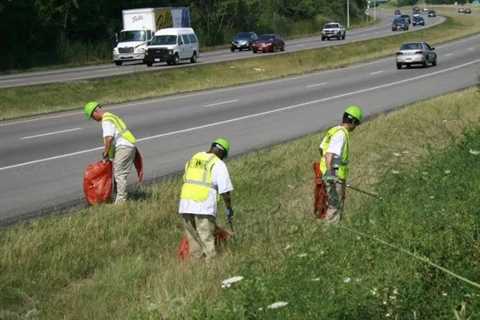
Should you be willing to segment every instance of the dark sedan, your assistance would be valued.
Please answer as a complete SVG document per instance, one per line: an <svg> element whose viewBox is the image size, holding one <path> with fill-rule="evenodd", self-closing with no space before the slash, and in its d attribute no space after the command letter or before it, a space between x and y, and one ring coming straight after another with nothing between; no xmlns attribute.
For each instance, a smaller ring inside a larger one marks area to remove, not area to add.
<svg viewBox="0 0 480 320"><path fill-rule="evenodd" d="M264 34L266 35L262 35L253 43L252 48L253 53L262 52L267 52L284 51L285 49L285 44L283 40L277 35L273 34Z"/></svg>
<svg viewBox="0 0 480 320"><path fill-rule="evenodd" d="M425 20L422 16L416 15L414 16L413 16L412 20L412 24L413 26L417 26L420 25L425 26Z"/></svg>
<svg viewBox="0 0 480 320"><path fill-rule="evenodd" d="M409 24L403 19L399 17L399 18L394 19L392 23L392 31L396 31L401 30L405 31L409 29Z"/></svg>
<svg viewBox="0 0 480 320"><path fill-rule="evenodd" d="M405 20L405 22L409 24L411 23L411 19L409 15L407 14L402 14L400 17Z"/></svg>
<svg viewBox="0 0 480 320"><path fill-rule="evenodd" d="M239 32L233 39L231 43L231 51L233 52L236 50L242 51L243 50L250 50L252 45L258 38L257 34L254 32Z"/></svg>
<svg viewBox="0 0 480 320"><path fill-rule="evenodd" d="M428 13L428 17L436 17L436 12L433 10L429 10Z"/></svg>

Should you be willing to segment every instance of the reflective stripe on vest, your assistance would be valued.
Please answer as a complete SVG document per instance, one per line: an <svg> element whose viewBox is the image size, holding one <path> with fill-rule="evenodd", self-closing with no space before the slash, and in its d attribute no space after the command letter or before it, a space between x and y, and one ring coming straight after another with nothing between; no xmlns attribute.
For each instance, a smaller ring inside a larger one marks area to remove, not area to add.
<svg viewBox="0 0 480 320"><path fill-rule="evenodd" d="M215 154L211 154L204 152L199 152L192 157L192 159L187 162L185 166L184 181L181 192L180 198L184 200L205 201L208 197L209 190L213 188L212 179L212 169L214 165L219 159Z"/></svg>
<svg viewBox="0 0 480 320"><path fill-rule="evenodd" d="M347 129L342 126L337 126L328 130L326 135L323 139L320 147L322 151L322 156L320 160L320 169L323 175L326 173L327 169L325 154L329 147L331 140L332 136L333 136L339 131L343 131L345 135L345 142L342 151L340 165L334 169L336 169L336 175L339 179L346 180L348 175L349 148L349 133Z"/></svg>

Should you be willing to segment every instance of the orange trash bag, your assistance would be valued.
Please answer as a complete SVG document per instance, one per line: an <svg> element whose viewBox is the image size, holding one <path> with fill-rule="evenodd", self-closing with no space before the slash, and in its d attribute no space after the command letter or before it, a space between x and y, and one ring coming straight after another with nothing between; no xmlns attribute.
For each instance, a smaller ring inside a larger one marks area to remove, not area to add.
<svg viewBox="0 0 480 320"><path fill-rule="evenodd" d="M224 245L226 242L232 235L233 234L228 231L218 226L216 226L215 233L215 243L216 247ZM189 257L190 253L189 247L189 243L187 238L186 235L182 235L184 236L182 237L177 251L177 255L180 260L185 260Z"/></svg>
<svg viewBox="0 0 480 320"><path fill-rule="evenodd" d="M101 161L94 163L87 166L84 173L83 186L86 201L91 205L97 204L104 203L111 200L112 193L113 179L112 175L113 173L113 166L111 161Z"/></svg>
<svg viewBox="0 0 480 320"><path fill-rule="evenodd" d="M325 184L323 180L319 162L313 162L313 169L315 174L314 185L314 212L313 212L316 217L320 219L325 219L326 213L328 206L328 197Z"/></svg>

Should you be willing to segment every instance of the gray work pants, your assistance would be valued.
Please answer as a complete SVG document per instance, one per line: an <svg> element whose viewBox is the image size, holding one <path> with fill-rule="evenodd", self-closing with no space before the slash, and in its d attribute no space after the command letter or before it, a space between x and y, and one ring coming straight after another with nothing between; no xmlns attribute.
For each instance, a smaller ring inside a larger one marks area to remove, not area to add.
<svg viewBox="0 0 480 320"><path fill-rule="evenodd" d="M120 146L115 149L115 153L113 161L113 169L114 177L116 184L117 193L116 195L115 204L119 204L125 202L127 197L126 189L127 187L127 178L130 171L135 158L136 148L134 147Z"/></svg>

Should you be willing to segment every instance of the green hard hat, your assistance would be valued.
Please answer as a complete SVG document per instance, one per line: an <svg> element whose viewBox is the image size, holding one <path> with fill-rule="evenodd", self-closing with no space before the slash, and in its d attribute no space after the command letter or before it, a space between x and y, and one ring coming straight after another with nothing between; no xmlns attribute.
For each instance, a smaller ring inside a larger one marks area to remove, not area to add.
<svg viewBox="0 0 480 320"><path fill-rule="evenodd" d="M225 153L225 156L227 156L230 149L230 143L227 139L223 138L218 138L212 143L220 147L221 150L222 148Z"/></svg>
<svg viewBox="0 0 480 320"><path fill-rule="evenodd" d="M346 108L345 113L346 113L358 120L360 123L363 119L363 112L359 106L355 105L351 105Z"/></svg>
<svg viewBox="0 0 480 320"><path fill-rule="evenodd" d="M84 107L84 114L86 119L90 119L94 111L100 104L96 101L91 101L87 103L86 103Z"/></svg>

